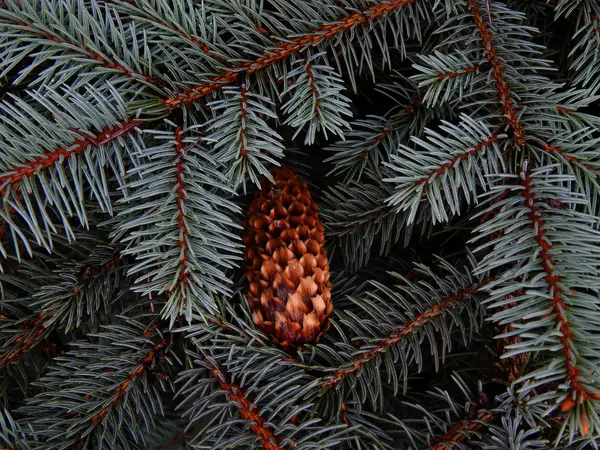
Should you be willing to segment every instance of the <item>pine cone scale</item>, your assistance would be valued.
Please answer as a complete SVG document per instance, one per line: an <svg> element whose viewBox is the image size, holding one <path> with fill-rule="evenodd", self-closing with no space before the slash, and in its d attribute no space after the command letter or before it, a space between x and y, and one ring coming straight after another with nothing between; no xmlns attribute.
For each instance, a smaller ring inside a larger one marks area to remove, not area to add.
<svg viewBox="0 0 600 450"><path fill-rule="evenodd" d="M248 266L249 293L248 298L254 321L258 328L270 335L275 343L288 350L306 343L316 343L329 326L329 316L332 310L331 289L328 260L324 244L324 230L318 214L318 208L311 196L307 186L289 169L279 168L274 170L275 184L264 182L261 189L256 195L250 206L246 221L246 234L244 240L246 247L245 255Z"/></svg>

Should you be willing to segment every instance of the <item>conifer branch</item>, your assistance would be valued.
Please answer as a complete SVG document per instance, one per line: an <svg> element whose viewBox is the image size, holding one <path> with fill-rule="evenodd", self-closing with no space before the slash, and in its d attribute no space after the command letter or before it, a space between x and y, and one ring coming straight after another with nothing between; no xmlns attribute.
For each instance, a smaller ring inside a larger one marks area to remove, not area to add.
<svg viewBox="0 0 600 450"><path fill-rule="evenodd" d="M169 343L168 339L162 338L158 343L153 346L151 350L146 353L143 359L139 361L138 365L127 377L127 379L122 382L112 390L110 402L104 406L90 418L87 420L90 424L95 425L99 424L111 410L116 405L120 402L127 393L133 383L136 383L138 378L149 370L150 366L158 352L159 352L165 349ZM152 330L146 330L142 335L143 338L147 338L152 334Z"/></svg>
<svg viewBox="0 0 600 450"><path fill-rule="evenodd" d="M87 133L77 130L73 131L83 137L74 141L68 145L57 147L40 156L33 161L26 162L4 172L9 174L0 177L0 196L4 197L7 192L7 188L12 187L26 178L30 178L40 172L63 162L71 157L80 155L89 148L97 148L132 132L135 128L140 127L143 123L141 120L131 120L123 121L118 125L106 127L96 134L96 137L90 137Z"/></svg>
<svg viewBox="0 0 600 450"><path fill-rule="evenodd" d="M246 177L259 187L261 177L273 178L265 164L279 165L278 159L282 158L284 147L281 136L268 125L267 119L276 119L275 105L268 97L252 92L245 82L238 87L224 87L217 100L213 101L208 104L212 111L213 118L207 123L209 134L205 139L209 142L214 142L213 151L215 160L226 167L226 176L234 187L241 185L246 189Z"/></svg>
<svg viewBox="0 0 600 450"><path fill-rule="evenodd" d="M242 63L237 67L226 71L215 77L209 82L197 85L190 89L180 93L160 100L168 109L176 108L188 105L223 87L238 81L241 73L251 74L265 69L301 51L308 46L315 46L335 38L340 34L374 21L389 14L394 11L414 2L416 0L390 0L340 18L336 23L328 23L323 25L309 34L302 36L290 38L287 42L279 46L266 50L264 54L252 61Z"/></svg>
<svg viewBox="0 0 600 450"><path fill-rule="evenodd" d="M473 295L480 293L481 287L488 283L488 279L485 278L476 285L462 290L457 291L454 295L442 298L440 302L434 305L429 309L423 311L415 315L414 319L408 320L400 327L392 331L387 338L381 340L374 346L370 345L365 348L360 350L354 357L355 361L346 367L340 368L331 376L321 383L320 387L325 390L332 388L341 382L347 377L361 369L366 364L370 362L381 353L388 352L392 347L397 345L405 338L418 332L433 319L443 316L447 311L471 299Z"/></svg>
<svg viewBox="0 0 600 450"><path fill-rule="evenodd" d="M402 145L397 155L391 155L391 163L384 163L395 172L393 177L383 180L395 184L395 192L386 200L387 204L400 211L409 211L408 224L413 221L424 197L430 203L433 223L447 221L451 217L460 214L462 197L469 203L476 201L479 189L487 190L490 185L488 176L502 170L504 166L498 142L503 136L491 131L487 124L475 121L467 116L461 114L461 122L459 126L443 121L440 129L445 132L446 137L431 130L425 129L426 139L412 138L419 148L415 149Z"/></svg>
<svg viewBox="0 0 600 450"><path fill-rule="evenodd" d="M326 191L321 201L324 206L321 213L327 232L334 240L332 246L341 250L346 267L351 271L355 271L366 265L369 261L370 253L376 236L380 236L381 241L379 251L380 255L386 255L394 244L402 238L406 244L412 235L412 225L406 225L407 214L401 212L396 214L391 207L385 205L385 201L393 192L384 185L373 183L352 183L338 184ZM426 223L419 223L424 228L428 227Z"/></svg>
<svg viewBox="0 0 600 450"><path fill-rule="evenodd" d="M42 337L47 334L51 324L50 319L55 315L55 311L50 311L45 313L40 313L31 320L24 323L25 330L14 337L13 341L16 345L12 348L6 351L0 352L0 368L15 362L26 352L30 350L34 345L39 343Z"/></svg>
<svg viewBox="0 0 600 450"><path fill-rule="evenodd" d="M58 45L62 51L66 49L77 56L82 56L87 60L91 60L108 69L113 70L123 75L128 78L142 79L151 84L157 84L154 78L142 73L138 73L127 68L113 61L101 54L88 48L85 44L81 45L63 36L57 35L50 30L46 30L40 29L35 26L16 17L13 17L0 13L6 21L10 22L16 29L23 30L34 37L42 38L54 44L50 45Z"/></svg>
<svg viewBox="0 0 600 450"><path fill-rule="evenodd" d="M345 183L351 181L360 182L365 173L377 173L381 171L382 163L389 161L390 155L396 153L397 147L407 141L410 135L417 134L421 131L423 124L433 116L428 110L423 113L424 117L420 117L420 113L423 109L422 98L418 98L403 108L387 117L371 116L351 122L349 131L345 133L344 139L324 149L335 153L323 161L334 163L334 167L328 174L343 174Z"/></svg>
<svg viewBox="0 0 600 450"><path fill-rule="evenodd" d="M479 3L479 0L467 0L468 7L469 11L478 30L479 34L486 58L492 67L492 77L494 78L499 100L500 106L505 116L506 124L513 130L513 139L516 145L521 146L525 145L524 134L524 130L519 118L519 110L515 104L511 93L510 86L506 80L504 75L505 69L503 63L497 55L497 51L495 47L495 38L493 33L488 26L486 18L482 15Z"/></svg>
<svg viewBox="0 0 600 450"><path fill-rule="evenodd" d="M175 131L154 131L156 145L146 148L128 175L127 182L128 196L121 201L126 206L117 217L118 222L112 235L113 239L126 245L123 254L134 256L137 262L129 269L128 274L137 276L135 290L145 295L166 293L169 298L162 311L163 317L170 319L171 323L183 313L189 321L194 312L204 313L216 310L214 295L231 293L229 286L232 282L224 272L233 266L238 258L239 238L232 230L237 227L233 219L239 208L226 198L233 191L217 168L217 164L204 145L205 137L194 128L185 128L171 124Z"/></svg>
<svg viewBox="0 0 600 450"><path fill-rule="evenodd" d="M554 146L549 145L543 142L542 147L546 152L553 153L560 155L562 159L567 162L575 165L587 170L593 174L594 178L600 179L600 173L597 167L587 162L583 159L575 155L564 149Z"/></svg>
<svg viewBox="0 0 600 450"><path fill-rule="evenodd" d="M583 403L589 399L600 400L600 393L590 392L581 381L581 371L577 364L577 354L569 317L572 313L565 302L567 292L562 288L563 282L559 273L556 269L556 261L553 255L557 253L546 233L547 226L539 207L539 200L536 195L530 174L525 174L521 181L523 188L521 195L525 198L524 205L529 211L528 215L531 222L537 244L542 268L545 273L545 278L551 298L551 305L557 327L560 333L560 339L562 346L562 351L565 361L567 377L570 385L570 393L561 405L561 411L566 412L573 408L578 402Z"/></svg>
<svg viewBox="0 0 600 450"><path fill-rule="evenodd" d="M445 434L434 439L429 445L429 450L440 450L457 449L455 443L462 442L469 439L469 435L466 433L480 430L495 419L494 414L488 411L482 411L477 412L474 418L464 418L456 422L449 428Z"/></svg>
<svg viewBox="0 0 600 450"><path fill-rule="evenodd" d="M597 293L600 268L600 253L597 249L600 234L596 229L597 217L577 212L575 206L588 203L581 196L565 189L561 184L572 181L571 177L552 173L552 165L507 178L516 181L515 185L498 186L495 190L510 188L517 191L520 195L507 196L491 208L500 208L496 215L478 228L481 237L495 235L489 242L480 246L477 252L490 248L476 269L489 271L503 267L502 275L488 286L491 293L488 303L491 308L501 308L490 317L501 325L511 324L513 329L498 337L521 337L506 348L505 358L529 352L548 352L548 359L540 358L519 381L534 380L522 388L526 392L553 380L565 380L559 386L550 385L546 397L559 403L563 412L570 412L566 421L572 425L570 432L578 429L585 433L599 423L594 404L600 397L600 379L597 372L600 342L591 330L596 319L599 302ZM569 207L564 209L556 205L556 200ZM514 307L502 308L506 303L514 303ZM514 248L515 239L520 240L518 249Z"/></svg>
<svg viewBox="0 0 600 450"><path fill-rule="evenodd" d="M600 5L594 0L583 2L584 7L582 13L585 16L580 26L573 37L578 38L570 54L572 58L571 69L576 73L571 82L573 85L580 85L587 89L592 93L597 92L600 85L598 78L598 74L600 70L600 21L598 18L600 15Z"/></svg>
<svg viewBox="0 0 600 450"><path fill-rule="evenodd" d="M348 123L342 116L352 116L349 106L350 100L341 92L344 90L343 81L333 68L329 66L325 53L319 53L312 55L307 50L305 58L300 58L291 63L292 69L283 77L284 87L280 97L289 95L290 99L281 106L287 117L284 122L296 128L294 138L308 125L306 133L305 144L313 144L318 131L322 129L327 139L327 131L342 137L349 127Z"/></svg>
<svg viewBox="0 0 600 450"><path fill-rule="evenodd" d="M264 424L268 421L261 416L258 408L254 405L245 392L240 386L227 380L227 375L224 369L220 367L209 359L205 359L204 361L213 377L227 394L230 400L238 407L240 416L251 423L249 429L255 434L260 437L261 448L265 450L284 450L280 445L282 439L274 434L272 430Z"/></svg>
<svg viewBox="0 0 600 450"><path fill-rule="evenodd" d="M224 58L216 52L212 50L208 44L197 36L190 33L183 24L176 21L177 13L187 14L185 12L175 10L180 7L183 11L183 7L176 3L171 5L160 4L162 9L155 9L148 3L137 5L132 1L128 6L121 3L115 5L115 8L129 17L136 19L141 23L148 25L152 25L163 32L166 31L175 36L181 37L186 43L190 43L203 54L220 61L225 62ZM169 5L173 9L168 9Z"/></svg>
<svg viewBox="0 0 600 450"><path fill-rule="evenodd" d="M0 352L0 369L16 362L27 352L31 350L53 331L58 328L67 332L80 326L81 318L77 314L85 311L91 319L100 308L107 310L107 306L112 300L117 283L113 277L117 272L121 256L110 248L99 247L93 250L85 263L67 263L58 269L42 278L39 274L30 283L48 283L30 287L31 291L30 298L26 298L27 306L39 312L10 324L2 324L1 332L8 337L2 344L4 351ZM7 283L15 281L11 277L0 275L0 281Z"/></svg>
<svg viewBox="0 0 600 450"><path fill-rule="evenodd" d="M126 325L105 326L101 333L90 335L97 339L97 343L79 342L63 356L55 358L48 372L38 382L44 384L45 390L27 401L20 411L32 426L34 432L43 442L43 449L54 449L65 448L65 444L94 446L100 448L113 448L120 440L119 433L125 429L139 442L144 442L142 426L147 432L153 424L152 415L162 410L159 389L164 390L169 383L161 378L160 383L148 383L149 372L161 369L168 370L167 366L170 362L168 346L170 341L163 337L154 322L147 326L129 317ZM89 376L98 372L103 374L99 377Z"/></svg>
<svg viewBox="0 0 600 450"><path fill-rule="evenodd" d="M116 73L130 80L152 85L163 84L159 80L140 71L140 58L136 55L137 49L131 51L128 46L134 47L138 45L132 32L127 37L135 42L126 42L126 37L121 35L121 48L116 45L111 49L106 39L112 33L125 34L129 32L112 16L107 7L103 13L99 4L94 4L92 9L81 8L79 16L52 3L36 6L31 2L24 2L23 6L16 2L11 2L6 9L0 9L0 19L3 23L2 27L8 29L4 34L5 39L10 37L30 41L27 45L7 45L4 51L5 59L0 67L5 72L18 65L22 59L33 53L40 62L48 58L55 61L54 69L77 61L79 68L75 71L71 67L54 79L46 72L36 81L40 83L45 82L57 85L66 81L76 72L80 72L83 67L104 69L108 73ZM62 53L72 54L72 58L62 60L54 55ZM46 50L36 55L34 49L42 43ZM18 79L22 79L31 69L27 69L20 74ZM83 27L91 28L91 36L86 34ZM100 25L96 28L89 26L90 21ZM56 21L57 8L62 19ZM48 10L48 14L42 14L44 10ZM103 31L108 35L100 36Z"/></svg>
<svg viewBox="0 0 600 450"><path fill-rule="evenodd" d="M82 95L75 90L64 91L50 87L27 93L33 103L14 96L11 102L0 102L0 108L5 115L1 127L3 157L1 162L0 191L4 199L4 207L0 214L5 221L9 223L15 249L18 255L18 240L22 241L30 255L31 249L24 231L20 229L21 223L26 226L37 243L50 251L53 243L47 239L58 229L53 222L56 217L62 222L64 234L71 238L75 236L68 218L76 216L84 227L87 222L84 201L87 192L98 201L101 209L111 212L112 208L105 168L109 166L118 180L122 178L124 164L119 143L141 125L143 121L136 119L125 119L123 99L112 87L102 92L88 85ZM14 221L11 216L11 207L20 221Z"/></svg>
<svg viewBox="0 0 600 450"><path fill-rule="evenodd" d="M438 107L456 97L462 96L463 91L467 92L475 86L485 81L483 71L489 63L473 63L460 54L456 55L446 54L436 50L432 55L418 55L419 61L412 66L420 72L410 78L418 83L418 87L427 89L421 100L430 107Z"/></svg>

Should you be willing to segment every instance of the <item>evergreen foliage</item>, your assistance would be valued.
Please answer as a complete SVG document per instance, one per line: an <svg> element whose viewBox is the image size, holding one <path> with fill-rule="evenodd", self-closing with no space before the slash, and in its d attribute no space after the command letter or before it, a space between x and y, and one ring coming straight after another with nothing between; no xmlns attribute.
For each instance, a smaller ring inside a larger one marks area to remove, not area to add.
<svg viewBox="0 0 600 450"><path fill-rule="evenodd" d="M358 450L427 449L598 449L600 438L600 2L591 0L7 0L0 2L0 406L0 447L12 449L347 449ZM324 224L333 284L331 326L318 343L286 353L255 327L248 307L242 257L242 223L252 194L274 165L289 165L309 184Z"/></svg>

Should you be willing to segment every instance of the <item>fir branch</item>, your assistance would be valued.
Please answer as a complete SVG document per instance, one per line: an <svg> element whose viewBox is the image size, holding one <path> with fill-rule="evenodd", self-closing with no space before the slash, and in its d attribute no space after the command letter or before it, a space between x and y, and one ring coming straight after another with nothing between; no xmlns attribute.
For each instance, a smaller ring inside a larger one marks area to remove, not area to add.
<svg viewBox="0 0 600 450"><path fill-rule="evenodd" d="M243 72L249 74L266 69L274 64L284 60L301 51L308 46L316 46L329 40L337 38L341 33L349 31L361 25L365 25L389 14L414 2L414 0L391 0L387 2L383 2L340 18L334 23L326 23L311 33L301 36L290 38L280 46L265 50L264 54L252 61L244 62L237 67L223 72L218 76L205 83L200 84L178 94L159 100L169 109L181 107L192 103L223 87L239 80L239 74Z"/></svg>
<svg viewBox="0 0 600 450"><path fill-rule="evenodd" d="M464 450L476 448L473 438L484 434L491 423L498 420L499 410L492 409L493 399L483 390L482 381L478 382L478 395L473 395L473 389L457 374L453 374L447 390L439 387L420 393L413 394L413 399L402 402L407 409L401 417L389 416L389 423L393 428L389 431L393 436L401 435L406 437L407 443L412 448L435 450Z"/></svg>

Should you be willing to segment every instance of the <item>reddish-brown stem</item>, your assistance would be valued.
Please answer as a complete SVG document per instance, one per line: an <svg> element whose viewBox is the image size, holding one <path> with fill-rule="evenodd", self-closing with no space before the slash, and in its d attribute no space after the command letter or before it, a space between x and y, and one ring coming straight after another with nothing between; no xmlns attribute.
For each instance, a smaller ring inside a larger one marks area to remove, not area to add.
<svg viewBox="0 0 600 450"><path fill-rule="evenodd" d="M306 70L312 95L313 97L314 105L313 110L316 116L320 116L320 109L319 107L320 101L317 89L316 84L315 76L310 63L306 63Z"/></svg>
<svg viewBox="0 0 600 450"><path fill-rule="evenodd" d="M597 168L590 166L585 163L581 162L577 157L567 153L567 151L561 149L544 143L542 146L543 149L550 153L560 154L564 160L568 161L567 162L575 164L592 172L597 179L598 177Z"/></svg>
<svg viewBox="0 0 600 450"><path fill-rule="evenodd" d="M165 22L161 21L159 17L154 17L148 14L144 14L141 10L136 10L134 14L152 23L157 24L161 28L166 29L186 39L196 46L204 53L218 60L223 61L224 59L214 52L203 42L190 35L184 33L184 32L169 25ZM133 1L130 3L134 3Z"/></svg>
<svg viewBox="0 0 600 450"><path fill-rule="evenodd" d="M570 382L571 395L566 398L561 405L561 411L566 412L573 408L577 402L583 402L591 398L600 400L600 395L588 392L580 380L581 373L577 365L577 352L573 344L571 326L568 319L568 308L564 300L566 294L561 286L561 278L555 268L556 262L552 256L553 247L552 243L548 237L545 228L545 224L540 210L536 204L536 196L530 175L526 174L521 183L524 188L521 192L525 200L524 204L529 211L529 216L531 223L540 252L541 266L546 275L545 279L552 298L551 302L552 310L555 315L556 325L561 334L560 339L567 372L567 377Z"/></svg>
<svg viewBox="0 0 600 450"><path fill-rule="evenodd" d="M24 324L25 330L16 337L14 341L18 346L17 350L0 353L0 368L5 366L19 359L22 355L33 347L39 337L47 330L48 322L55 314L57 310L53 310L48 312L40 313L33 319Z"/></svg>
<svg viewBox="0 0 600 450"><path fill-rule="evenodd" d="M406 107L402 110L405 112L413 119L416 109L421 107L423 105L422 101L424 97L419 97L413 104ZM386 127L373 141L371 144L372 149L376 147L379 143L383 141L386 137L392 130ZM369 150L364 150L358 157L359 160L364 160L367 156Z"/></svg>
<svg viewBox="0 0 600 450"><path fill-rule="evenodd" d="M315 46L336 37L343 32L368 23L385 16L397 9L414 2L416 0L390 0L341 18L334 23L328 23L315 30L310 34L289 39L284 44L267 50L259 57L252 61L245 62L236 67L224 72L210 81L196 86L179 94L160 100L167 108L175 108L188 105L227 85L234 83L242 72L248 74L265 69L280 61L285 59L309 46Z"/></svg>
<svg viewBox="0 0 600 450"><path fill-rule="evenodd" d="M321 384L321 388L328 389L336 385L348 376L357 371L379 354L387 351L394 345L398 343L407 336L416 332L433 319L442 315L448 310L460 304L465 302L473 295L477 294L483 285L489 281L486 279L476 286L459 291L456 295L444 298L440 303L435 305L430 309L419 314L412 320L407 321L403 326L390 333L388 337L380 342L378 346L355 356L355 362L349 367L340 369L330 378Z"/></svg>
<svg viewBox="0 0 600 450"><path fill-rule="evenodd" d="M240 416L244 419L251 422L250 429L253 433L260 437L260 442L263 449L268 450L284 450L280 445L281 438L276 436L271 429L264 425L268 421L259 414L259 410L250 400L246 395L244 389L236 384L227 381L227 375L224 369L216 365L208 359L204 361L209 367L211 373L218 383L221 388L228 393L229 400L238 407Z"/></svg>
<svg viewBox="0 0 600 450"><path fill-rule="evenodd" d="M247 103L247 90L244 84L240 88L240 123L241 121L240 129L240 135L239 139L240 145L240 150L239 152L243 159L247 157L247 150L245 144L247 141L247 125L246 121L247 115L247 111L246 107Z"/></svg>
<svg viewBox="0 0 600 450"><path fill-rule="evenodd" d="M49 311L40 313L34 318L23 323L21 327L22 330L14 341L19 347L15 350L0 353L0 368L13 362L20 358L23 354L31 349L35 345L37 345L37 339L47 331L49 325L49 320L56 315L58 309L54 309ZM101 267L103 271L108 270L120 260L121 256L117 253ZM65 308L62 313L55 318L54 323L62 319L67 310ZM81 291L75 286L72 291L72 297L79 295Z"/></svg>
<svg viewBox="0 0 600 450"><path fill-rule="evenodd" d="M24 163L19 167L14 169L11 174L0 177L0 197L4 196L6 191L5 187L8 183L11 187L26 177L30 177L39 171L44 170L54 165L58 162L81 154L90 146L94 148L107 143L119 137L129 133L137 127L142 125L143 122L139 120L125 121L116 126L109 127L102 130L96 138L83 137L77 140L67 147L59 147L46 153L32 161Z"/></svg>
<svg viewBox="0 0 600 450"><path fill-rule="evenodd" d="M387 128L385 128L373 141L371 144L372 148L375 148L378 144L384 140L387 135L391 132L391 129ZM367 156L368 152L369 151L365 150L358 156L359 160L364 160Z"/></svg>
<svg viewBox="0 0 600 450"><path fill-rule="evenodd" d="M465 160L471 156L473 156L480 152L481 150L490 146L497 141L498 137L496 136L492 136L486 140L479 143L474 147L470 150L464 153L458 155L451 160L443 164L437 169L429 174L415 181L415 184L420 184L422 185L427 184L436 176L442 175L445 172L451 168L460 160Z"/></svg>
<svg viewBox="0 0 600 450"><path fill-rule="evenodd" d="M505 120L508 126L510 126L513 132L513 140L517 145L522 146L525 144L524 135L524 131L518 117L518 110L511 98L510 87L504 76L504 69L503 64L497 56L494 37L480 11L478 0L467 0L469 8L476 26L478 28L487 61L492 65L492 75L495 81L496 87L501 108L505 116Z"/></svg>
<svg viewBox="0 0 600 450"><path fill-rule="evenodd" d="M177 214L177 225L179 232L179 239L178 244L181 250L181 255L179 263L179 269L178 282L186 287L189 283L187 268L187 262L189 259L189 231L186 222L185 214L186 194L186 188L184 180L184 176L185 170L184 166L185 148L183 141L184 136L181 127L178 127L175 132L176 142L175 148L176 152L175 162L176 170Z"/></svg>
<svg viewBox="0 0 600 450"><path fill-rule="evenodd" d="M158 80L142 73L134 72L116 63L112 62L103 55L88 48L86 44L83 44L83 48L79 48L79 44L54 35L46 31L38 29L29 23L23 22L13 17L4 17L4 19L9 21L28 30L30 33L56 43L68 46L68 50L95 61L107 68L116 70L129 78L137 77L142 79L151 84L156 84Z"/></svg>
<svg viewBox="0 0 600 450"><path fill-rule="evenodd" d="M481 411L476 414L475 418L471 419L463 419L453 424L445 434L435 439L429 446L429 450L446 450L456 448L455 442L464 442L467 438L466 431L475 431L484 427L484 424L492 422L495 416L491 413L486 411Z"/></svg>
<svg viewBox="0 0 600 450"><path fill-rule="evenodd" d="M124 397L128 390L130 385L134 383L136 379L149 369L156 353L165 348L168 344L168 340L163 338L160 342L154 345L153 347L139 363L138 367L128 375L127 379L117 386L112 392L113 397L110 403L104 407L97 413L88 420L89 423L96 424L106 416L111 409L113 407ZM146 331L144 334L148 335Z"/></svg>
<svg viewBox="0 0 600 450"><path fill-rule="evenodd" d="M477 64L472 67L469 67L461 71L453 72L442 73L438 75L439 80L443 80L447 78L454 78L465 75L477 72L481 68L481 64Z"/></svg>

